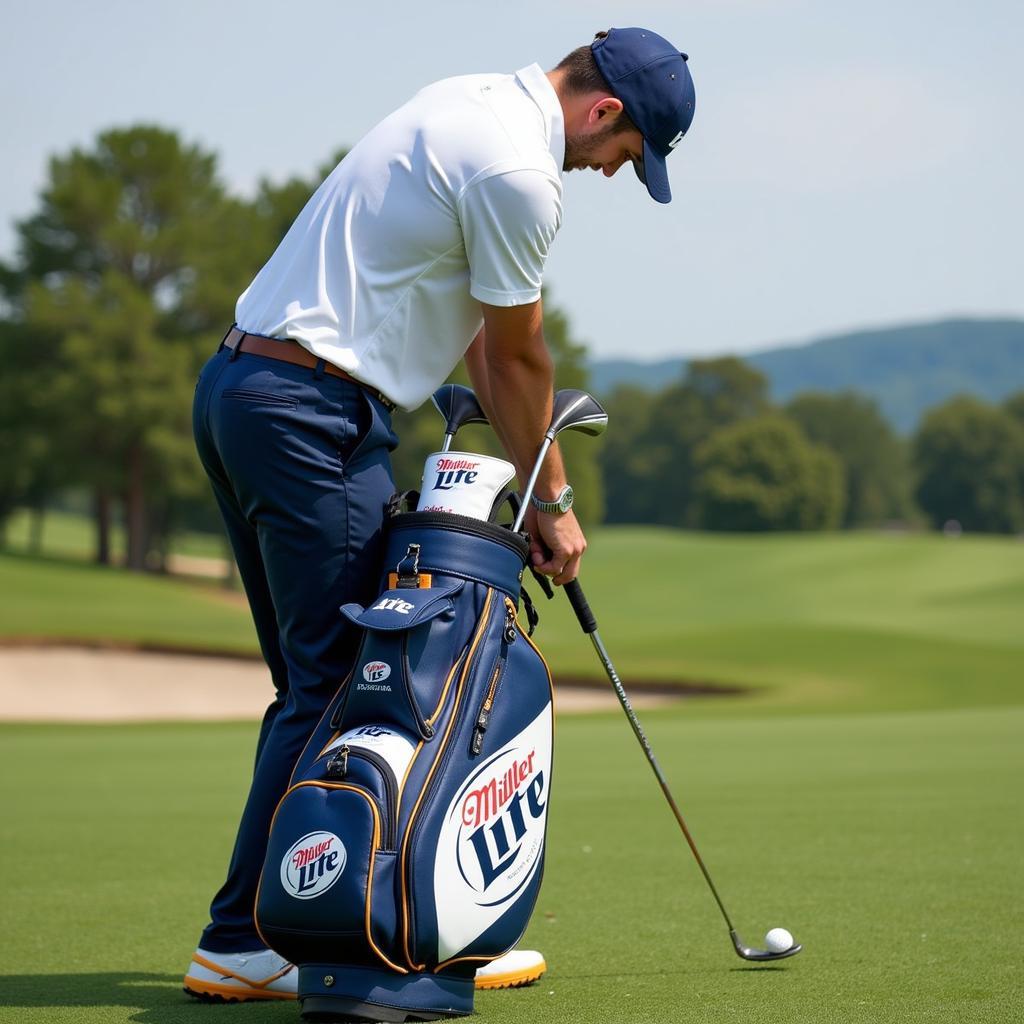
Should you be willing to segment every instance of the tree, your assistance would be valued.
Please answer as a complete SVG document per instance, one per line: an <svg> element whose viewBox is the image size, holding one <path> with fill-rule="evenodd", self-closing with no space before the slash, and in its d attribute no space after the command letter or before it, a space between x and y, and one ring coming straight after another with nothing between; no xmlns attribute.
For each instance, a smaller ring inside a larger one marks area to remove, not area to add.
<svg viewBox="0 0 1024 1024"><path fill-rule="evenodd" d="M1003 405L1003 409L1009 414L1024 428L1024 391L1018 391L1004 400Z"/></svg>
<svg viewBox="0 0 1024 1024"><path fill-rule="evenodd" d="M0 538L3 538L5 522L17 506L22 505L38 510L50 492L60 484L63 470L60 445L55 444L46 413L48 399L47 388L41 385L52 377L53 364L47 342L53 340L35 336L22 323L0 320L0 364L5 368L0 377L0 515Z"/></svg>
<svg viewBox="0 0 1024 1024"><path fill-rule="evenodd" d="M617 523L637 523L651 520L655 503L651 490L656 487L656 459L662 455L660 449L655 453L646 442L651 430L653 406L651 393L647 389L632 385L620 385L602 402L609 416L609 429L600 442L599 456L607 507L607 521Z"/></svg>
<svg viewBox="0 0 1024 1024"><path fill-rule="evenodd" d="M697 450L695 462L698 473L696 488L697 521L703 528L730 531L812 530L831 529L838 525L842 515L843 485L841 461L825 447L809 443L795 423L777 414L746 419L719 430Z"/></svg>
<svg viewBox="0 0 1024 1024"><path fill-rule="evenodd" d="M690 361L682 380L653 397L622 391L611 402L621 416L615 422L616 441L603 458L607 479L609 520L620 522L655 522L678 526L694 526L695 449L717 429L768 410L768 382L764 375L736 357ZM632 411L623 408L630 400L638 404Z"/></svg>
<svg viewBox="0 0 1024 1024"><path fill-rule="evenodd" d="M904 446L881 414L874 400L851 392L835 393L806 392L793 398L785 408L785 414L799 424L808 439L830 449L843 463L846 486L845 509L842 526L847 528L880 524L888 520L906 518L910 511L909 470Z"/></svg>
<svg viewBox="0 0 1024 1024"><path fill-rule="evenodd" d="M922 422L913 441L913 459L918 478L917 499L934 526L939 527L955 519L964 529L985 532L1014 533L1024 528L1024 427L1007 411L969 396L961 396L935 407Z"/></svg>
<svg viewBox="0 0 1024 1024"><path fill-rule="evenodd" d="M84 483L95 489L98 554L108 552L109 506L116 496L125 503L130 566L140 570L159 535L170 529L176 500L199 489L200 471L192 453L187 413L194 376L229 316L235 297L253 273L256 258L247 244L257 222L249 206L227 197L217 177L215 156L182 142L174 132L146 125L103 132L91 147L52 159L37 214L18 225L20 260L15 272L4 275L12 306L30 329L53 336L50 419L70 459L67 483Z"/></svg>

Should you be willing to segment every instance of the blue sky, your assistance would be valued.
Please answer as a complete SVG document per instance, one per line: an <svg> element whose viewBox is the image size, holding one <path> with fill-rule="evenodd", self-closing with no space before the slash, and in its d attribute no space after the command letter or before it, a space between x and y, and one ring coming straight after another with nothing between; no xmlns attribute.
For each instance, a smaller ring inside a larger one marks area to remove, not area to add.
<svg viewBox="0 0 1024 1024"><path fill-rule="evenodd" d="M31 213L49 155L86 144L103 128L145 121L163 124L219 153L221 174L235 191L248 192L259 178L307 174L337 147L352 142L424 83L458 73L513 70L535 60L547 68L602 27L640 24L664 34L689 53L699 101L693 128L669 161L675 198L668 208L653 203L627 167L610 181L586 171L566 176L564 223L548 267L547 284L594 355L642 358L748 351L849 328L961 315L1024 315L1020 249L1024 232L1021 40L1024 36L1024 5L999 0L835 3L798 0L707 0L627 3L586 2L491 4L444 0L369 4L298 0L288 4L231 0L74 3L63 0L6 6L0 49L4 158L0 168L0 255L14 252L13 221Z"/></svg>

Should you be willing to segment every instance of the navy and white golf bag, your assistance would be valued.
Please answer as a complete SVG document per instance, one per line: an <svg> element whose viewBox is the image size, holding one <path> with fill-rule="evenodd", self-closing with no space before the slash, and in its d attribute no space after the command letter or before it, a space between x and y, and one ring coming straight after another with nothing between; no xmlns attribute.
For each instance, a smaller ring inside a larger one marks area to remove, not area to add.
<svg viewBox="0 0 1024 1024"><path fill-rule="evenodd" d="M303 1015L309 1019L425 1020L472 1013L475 969L514 947L526 928L541 885L552 763L552 696L549 669L517 618L528 545L523 536L479 519L438 512L404 512L390 517L386 530L383 589L371 606L346 605L341 612L363 631L359 654L299 764L273 820L256 906L257 926L268 945L298 966Z"/></svg>

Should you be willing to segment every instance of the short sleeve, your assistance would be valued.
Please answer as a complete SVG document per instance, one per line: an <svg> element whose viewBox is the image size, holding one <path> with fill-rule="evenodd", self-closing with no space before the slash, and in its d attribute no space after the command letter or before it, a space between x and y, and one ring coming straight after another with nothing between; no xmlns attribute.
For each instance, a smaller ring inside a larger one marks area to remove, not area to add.
<svg viewBox="0 0 1024 1024"><path fill-rule="evenodd" d="M494 306L511 306L528 304L540 298L545 260L561 222L562 213L559 183L541 170L517 169L491 175L473 183L466 189L459 201L459 212L470 272L470 293L477 300Z"/></svg>

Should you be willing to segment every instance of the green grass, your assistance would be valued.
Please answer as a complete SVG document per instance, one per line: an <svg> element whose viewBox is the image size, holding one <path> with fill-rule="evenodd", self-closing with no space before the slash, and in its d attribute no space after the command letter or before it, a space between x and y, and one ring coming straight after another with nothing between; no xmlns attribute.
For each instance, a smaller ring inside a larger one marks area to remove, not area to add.
<svg viewBox="0 0 1024 1024"><path fill-rule="evenodd" d="M58 557L84 559L92 558L95 550L95 531L91 518L74 513L52 510L45 513L39 554ZM222 559L226 553L223 538L213 534L186 531L175 535L173 550L175 554ZM10 550L28 554L31 535L31 517L27 510L21 509L14 512L6 524L5 532L7 545ZM122 526L116 522L111 529L112 554L116 562L124 558L126 547L126 535Z"/></svg>
<svg viewBox="0 0 1024 1024"><path fill-rule="evenodd" d="M900 709L1024 704L1024 544L1016 539L865 534L811 536L723 537L654 530L607 529L594 531L582 578L613 657L624 679L681 679L743 685L752 691L743 701L693 700L693 715L759 711L785 713L850 709ZM245 604L210 584L140 577L74 562L0 555L0 635L46 635L257 651ZM538 639L555 672L601 678L600 668L560 594L556 602L539 601L542 617Z"/></svg>
<svg viewBox="0 0 1024 1024"><path fill-rule="evenodd" d="M254 628L243 597L226 591L214 582L198 582L129 573L120 569L98 567L70 560L32 558L20 555L0 554L0 637L36 637L178 647L248 653L257 652Z"/></svg>
<svg viewBox="0 0 1024 1024"><path fill-rule="evenodd" d="M495 1022L819 1022L985 1022L1017 1019L1021 1005L1019 884L1024 836L1022 709L812 715L692 720L685 708L647 716L652 739L741 934L756 943L770 925L786 925L806 946L804 954L772 969L750 969L734 956L714 906L624 722L609 715L560 720L546 881L526 942L545 951L551 970L539 985L525 991L481 994L476 1002L481 1021ZM0 728L0 869L5 946L0 973L0 1022L95 1024L205 1024L215 1016L274 1024L298 1019L294 1005L215 1008L188 1003L179 980L228 856L257 728L253 725Z"/></svg>
<svg viewBox="0 0 1024 1024"><path fill-rule="evenodd" d="M583 576L608 646L625 678L708 679L751 687L745 698L694 700L643 715L651 740L742 935L756 944L770 925L788 926L807 949L800 957L769 969L745 966L731 951L722 922L621 714L559 719L546 882L526 942L544 950L551 969L541 984L522 992L484 993L476 1001L482 1021L653 1024L664 1022L989 1022L1020 1018L1020 881L1024 863L1024 544L1013 540L919 536L710 537L654 531L596 530ZM0 974L0 1023L207 1024L214 1015L275 1024L298 1019L291 1004L217 1009L187 1002L179 981L229 854L257 731L254 724L123 726L0 726L0 914L5 942ZM255 643L245 603L209 584L134 576L61 559L0 555L0 634L76 637L252 651ZM593 655L561 600L543 606L540 640L557 671L599 675Z"/></svg>

